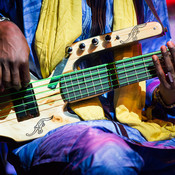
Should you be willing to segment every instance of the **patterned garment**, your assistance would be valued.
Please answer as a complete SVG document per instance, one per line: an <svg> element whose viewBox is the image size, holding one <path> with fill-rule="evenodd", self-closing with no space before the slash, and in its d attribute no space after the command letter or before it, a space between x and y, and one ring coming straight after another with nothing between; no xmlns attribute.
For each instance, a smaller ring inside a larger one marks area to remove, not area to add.
<svg viewBox="0 0 175 175"><path fill-rule="evenodd" d="M52 174L84 174L89 175L98 174L102 175L103 174L148 174L175 174L175 139L152 142L147 142L138 130L117 122L102 120L99 121L84 121L64 126L50 132L44 137L37 139L18 148L14 149L9 157L10 160L19 172L19 174L46 174L52 172ZM40 74L34 69L38 69L37 60L33 47L33 41L38 21L41 4L40 0L21 0L16 1L10 0L0 0L0 13L11 18L16 24L20 23L22 17L23 23L20 27L24 32L31 49L30 59L32 64L35 65L31 68L40 78ZM155 40L143 41L143 53L158 50L161 45L166 43L170 39L170 35L168 34L160 39ZM88 38L91 25L90 20L88 20L91 16L90 10L84 0L83 1L83 35L78 40ZM100 97L106 114L109 118L114 118L113 99L113 91ZM153 0L153 2L159 15L165 26L168 26L165 1L159 0ZM152 93L154 89L160 82L156 79L147 81L147 92L146 107L151 106ZM106 13L108 22L104 32L108 32L111 30L112 22L112 15L113 0L107 0L107 8ZM150 21L154 21L155 19L150 10L144 2L144 22ZM165 114L168 112L159 105L153 109L159 111L160 108ZM168 114L175 114L172 109ZM16 10L17 4L21 9ZM150 47L150 43L154 44Z"/></svg>

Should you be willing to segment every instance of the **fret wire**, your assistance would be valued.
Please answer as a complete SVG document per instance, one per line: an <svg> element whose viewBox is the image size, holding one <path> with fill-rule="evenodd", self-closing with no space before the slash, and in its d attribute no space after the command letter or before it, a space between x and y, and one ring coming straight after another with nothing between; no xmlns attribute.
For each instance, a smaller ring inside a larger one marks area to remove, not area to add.
<svg viewBox="0 0 175 175"><path fill-rule="evenodd" d="M99 79L101 88L103 91L102 81L99 73L99 69L97 67L98 75Z"/></svg>
<svg viewBox="0 0 175 175"><path fill-rule="evenodd" d="M96 95L96 91L94 81L92 81L94 92ZM93 80L92 73L91 69L90 71L91 75L91 80Z"/></svg>
<svg viewBox="0 0 175 175"><path fill-rule="evenodd" d="M38 93L34 95L42 94L42 93L49 92L50 90L48 90ZM18 98L16 100L22 99L21 98ZM68 85L68 87L72 86L72 85ZM9 101L8 102L12 102L13 100ZM118 74L120 74L120 72ZM105 77L104 75L103 77ZM123 79L124 77L122 77ZM3 104L3 102L1 104ZM31 96L31 95L28 95ZM139 67L140 68L140 67ZM96 78L97 79L97 78ZM83 82L82 82L83 83ZM64 87L63 87L64 88ZM31 89L31 88L30 88ZM58 88L57 88L58 89ZM53 90L52 91L53 91ZM4 102L5 103L5 102ZM7 102L6 103L7 103Z"/></svg>
<svg viewBox="0 0 175 175"><path fill-rule="evenodd" d="M144 69L146 73L147 77L149 77L148 72L145 70L147 70L146 67L145 58L143 56L142 61L143 59Z"/></svg>
<svg viewBox="0 0 175 175"><path fill-rule="evenodd" d="M132 59L132 63L134 64L134 67L135 75L138 83L138 77L135 64L135 59Z"/></svg>
<svg viewBox="0 0 175 175"><path fill-rule="evenodd" d="M80 92L83 92L82 91L80 86L81 82L79 81L79 77L77 75L78 88L79 87ZM83 98L82 94L81 96L81 98ZM79 93L81 94L83 93Z"/></svg>
<svg viewBox="0 0 175 175"><path fill-rule="evenodd" d="M74 86L72 78L72 75L70 75L71 81L71 85L73 86L71 86L73 89L73 94L75 95L75 99L76 97ZM76 72L74 75L77 76ZM68 93L69 93L69 92L68 91Z"/></svg>
<svg viewBox="0 0 175 175"><path fill-rule="evenodd" d="M87 87L86 81L83 82L85 83L86 88L85 88L87 92L88 96L89 96L88 88ZM84 77L84 80L85 80L85 76L84 72L82 72Z"/></svg>
<svg viewBox="0 0 175 175"><path fill-rule="evenodd" d="M129 86L129 84L128 80L129 80L127 76L128 76L126 70L124 62L122 63L124 67L126 77L125 75L126 79L126 81Z"/></svg>
<svg viewBox="0 0 175 175"><path fill-rule="evenodd" d="M69 92L67 88L65 88L67 92L68 97L70 98ZM62 77L64 78L65 81L67 79L65 77L67 76ZM67 84L67 82L64 83Z"/></svg>

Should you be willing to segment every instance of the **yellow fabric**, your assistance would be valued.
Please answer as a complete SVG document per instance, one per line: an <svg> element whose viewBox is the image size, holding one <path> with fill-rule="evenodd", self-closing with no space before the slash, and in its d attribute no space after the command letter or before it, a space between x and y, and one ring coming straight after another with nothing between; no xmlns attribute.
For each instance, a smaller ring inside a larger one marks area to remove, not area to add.
<svg viewBox="0 0 175 175"><path fill-rule="evenodd" d="M142 115L142 110L144 106L145 102L145 82L142 82L131 85L115 90L115 102L116 116L119 121L139 130L145 138L149 141L153 141L169 139L175 136L175 127L172 123L164 121L157 119L152 119L151 113L151 109L145 112L147 117ZM122 1L118 0L114 0L114 31L122 28L126 28L131 26L136 25L136 16L134 10L134 6L131 0L124 0ZM115 59L118 60L122 58L135 56L135 55L139 54L139 49L137 49L137 45L130 47L126 47L121 50L116 50L116 55Z"/></svg>
<svg viewBox="0 0 175 175"><path fill-rule="evenodd" d="M73 43L73 42L77 37L81 35L82 29L82 11L81 0L43 0L42 5L40 18L38 26L36 33L35 41L35 45L36 53L39 59L39 61L41 68L41 72L44 78L49 76L58 63L62 60L65 55L65 50L66 46L67 46Z"/></svg>
<svg viewBox="0 0 175 175"><path fill-rule="evenodd" d="M90 99L71 104L71 107L76 114L80 116L83 120L96 120L105 119L105 116L104 111L101 104L100 99L99 101L98 97L96 97L91 99Z"/></svg>

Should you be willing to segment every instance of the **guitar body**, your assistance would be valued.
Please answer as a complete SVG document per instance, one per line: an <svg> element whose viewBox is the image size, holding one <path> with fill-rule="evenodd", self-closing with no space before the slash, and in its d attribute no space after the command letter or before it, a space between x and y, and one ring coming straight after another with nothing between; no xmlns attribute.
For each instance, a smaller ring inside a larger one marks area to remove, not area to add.
<svg viewBox="0 0 175 175"><path fill-rule="evenodd" d="M0 125L0 135L4 137L1 139L4 139L11 138L16 141L22 141L34 139L43 136L48 132L51 130L63 125L70 123L79 121L79 119L74 115L67 112L66 105L62 99L59 91L57 90L50 91L50 89L46 86L41 87L43 88L36 88L38 87L49 84L49 80L46 80L41 82L33 84L34 91L38 106L39 114L39 116L35 117L24 117L23 121L18 121L17 116L13 107L13 102L9 102L4 105L0 105L0 109L8 109L1 112ZM0 102L3 102L11 100L13 100L9 98L5 97L0 99L2 100ZM48 93L46 92L49 91Z"/></svg>
<svg viewBox="0 0 175 175"><path fill-rule="evenodd" d="M23 116L22 119L16 114L14 107L14 96L18 101L18 93L13 95L13 99L9 94L12 92L6 91L0 94L0 136L2 140L14 140L19 142L24 141L31 140L43 136L52 130L66 124L80 121L80 119L75 115L68 113L66 109L67 100L62 100L65 99L64 95L61 95L60 86L59 82L54 90L47 87L50 82L50 77L41 81L32 79L33 92L37 103L37 108L38 112L37 116L31 115ZM98 45L92 44L92 38L82 41L73 44L71 47L73 51L69 56L69 58L63 72L65 75L70 72L74 71L73 69L75 62L86 55L101 51L134 42L143 39L162 34L162 28L160 24L156 22L152 22L144 24L121 30L117 31L111 33L95 37L98 41ZM80 49L79 45L83 43L86 45L85 49ZM110 36L110 40L106 41L106 35ZM96 93L96 97L97 96L103 92ZM19 104L16 106L20 106ZM93 97L94 95L90 96Z"/></svg>

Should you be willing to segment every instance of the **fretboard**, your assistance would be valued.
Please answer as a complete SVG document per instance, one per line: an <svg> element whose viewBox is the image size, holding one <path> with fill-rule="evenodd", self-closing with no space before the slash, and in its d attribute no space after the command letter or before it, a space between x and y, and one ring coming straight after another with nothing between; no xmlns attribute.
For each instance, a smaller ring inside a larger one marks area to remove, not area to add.
<svg viewBox="0 0 175 175"><path fill-rule="evenodd" d="M104 64L106 65L92 67L78 71L67 74L66 74L60 79L61 93L64 98L62 98L66 101L70 102L79 100L98 95L106 92L112 90L111 83L111 81L109 73L110 69L108 68L108 64Z"/></svg>
<svg viewBox="0 0 175 175"><path fill-rule="evenodd" d="M159 51L156 52L147 54L134 57L118 61L115 63L116 67L118 84L116 84L116 87L121 87L132 84L138 82L146 80L153 78L157 76L156 73L155 67L152 60L152 55L157 55L160 59L161 57L161 52Z"/></svg>
<svg viewBox="0 0 175 175"><path fill-rule="evenodd" d="M157 55L161 59L161 51L155 52L122 60L113 63L109 63L80 70L62 75L60 81L61 92L63 99L68 102L78 101L102 94L116 88L118 88L138 82L150 79L156 77L156 71L152 59L152 55Z"/></svg>

